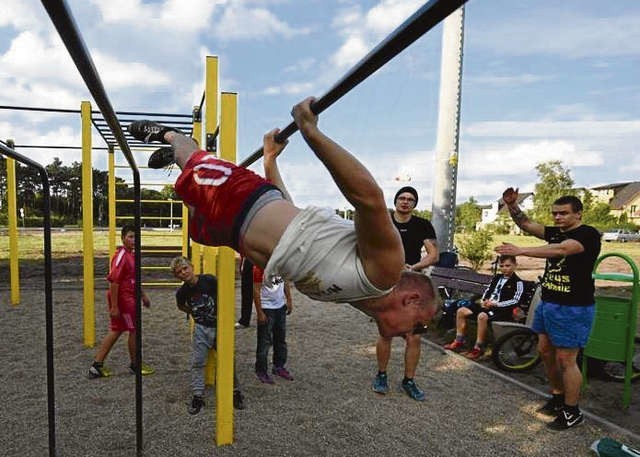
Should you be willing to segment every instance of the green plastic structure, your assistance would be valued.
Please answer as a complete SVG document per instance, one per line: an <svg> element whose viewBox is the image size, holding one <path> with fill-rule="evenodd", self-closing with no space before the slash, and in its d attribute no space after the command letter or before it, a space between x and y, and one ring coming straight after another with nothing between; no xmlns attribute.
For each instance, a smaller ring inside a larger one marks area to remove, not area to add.
<svg viewBox="0 0 640 457"><path fill-rule="evenodd" d="M629 256L617 253L608 253L599 257L595 264L592 276L596 279L632 283L632 292L630 298L626 298L607 296L596 296L596 314L591 334L583 353L582 364L583 387L587 388L587 358L590 357L607 361L620 362L625 365L623 407L627 409L631 400L631 391L632 363L634 355L634 343L637 326L638 304L640 293L639 273L638 268ZM618 257L628 262L633 274L597 272L598 267L602 261L610 257Z"/></svg>

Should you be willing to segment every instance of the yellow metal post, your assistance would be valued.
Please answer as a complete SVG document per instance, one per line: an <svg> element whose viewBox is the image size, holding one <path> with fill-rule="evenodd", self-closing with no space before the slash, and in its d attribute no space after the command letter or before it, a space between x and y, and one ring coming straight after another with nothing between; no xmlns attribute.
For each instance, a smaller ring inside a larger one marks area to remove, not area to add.
<svg viewBox="0 0 640 457"><path fill-rule="evenodd" d="M216 154L215 133L218 127L218 97L219 93L218 80L218 60L217 56L206 56L205 96L204 137L203 139L202 122L194 123L194 132L198 133L197 137L201 149L206 150L210 153ZM205 369L205 385L213 385L216 383L216 371L217 359L215 350L210 350ZM216 268L211 267L215 260L212 254L212 247L200 246L200 250L202 263L202 273L216 274ZM201 122L202 118L202 114L200 111L198 118Z"/></svg>
<svg viewBox="0 0 640 457"><path fill-rule="evenodd" d="M233 438L233 404L232 399L234 360L235 282L235 252L227 247L220 247L218 257L218 330L217 334L218 366L216 393L218 417L216 421L218 445L231 443ZM237 94L224 92L221 96L221 118L220 141L221 157L232 162L236 162L237 134Z"/></svg>
<svg viewBox="0 0 640 457"><path fill-rule="evenodd" d="M10 274L11 291L10 293L11 305L18 305L20 301L19 260L17 218L17 192L16 169L15 160L8 157L6 158L7 180L8 220L9 244ZM13 141L9 140L7 143L12 150L14 147Z"/></svg>
<svg viewBox="0 0 640 457"><path fill-rule="evenodd" d="M82 206L83 236L82 246L83 254L83 309L84 345L92 348L95 344L95 318L94 275L94 248L93 225L93 190L92 177L91 104L84 100L81 104L82 148Z"/></svg>
<svg viewBox="0 0 640 457"><path fill-rule="evenodd" d="M189 232L188 225L188 219L189 213L187 205L183 204L182 207L182 257L188 257Z"/></svg>
<svg viewBox="0 0 640 457"><path fill-rule="evenodd" d="M108 237L108 242L109 258L110 260L115 253L116 247L116 196L115 173L115 152L113 146L109 146L108 155L108 224L109 228Z"/></svg>

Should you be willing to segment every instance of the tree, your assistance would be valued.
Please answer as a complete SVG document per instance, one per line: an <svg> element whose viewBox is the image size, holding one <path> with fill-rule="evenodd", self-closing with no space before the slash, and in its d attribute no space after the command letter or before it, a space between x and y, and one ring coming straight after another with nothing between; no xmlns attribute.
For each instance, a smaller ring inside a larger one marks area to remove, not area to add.
<svg viewBox="0 0 640 457"><path fill-rule="evenodd" d="M482 211L474 197L470 197L468 201L456 207L456 231L461 232L470 232L475 230L476 224L482 219Z"/></svg>
<svg viewBox="0 0 640 457"><path fill-rule="evenodd" d="M432 216L432 215L431 211L424 209L426 210L414 210L413 213L415 215L422 218L429 220L431 220Z"/></svg>
<svg viewBox="0 0 640 457"><path fill-rule="evenodd" d="M605 231L615 226L617 221L615 217L610 212L610 208L608 204L603 202L597 202L585 207L583 214L583 223L593 226L602 231Z"/></svg>
<svg viewBox="0 0 640 457"><path fill-rule="evenodd" d="M532 219L544 225L553 225L552 218L550 212L553 203L557 198L567 195L575 195L576 191L573 188L574 182L570 174L570 170L564 167L561 161L557 160L540 163L535 167L538 173L539 181L535 186L535 191L533 199L534 205Z"/></svg>
<svg viewBox="0 0 640 457"><path fill-rule="evenodd" d="M458 243L458 253L470 262L473 269L478 270L484 262L492 258L492 253L489 248L490 244L493 240L493 236L489 230L483 229L469 233L471 234L463 236Z"/></svg>

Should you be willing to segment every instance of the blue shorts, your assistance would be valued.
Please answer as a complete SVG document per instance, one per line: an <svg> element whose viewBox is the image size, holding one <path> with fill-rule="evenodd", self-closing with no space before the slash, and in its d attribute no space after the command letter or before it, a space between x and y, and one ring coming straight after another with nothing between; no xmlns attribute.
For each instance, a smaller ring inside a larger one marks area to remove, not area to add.
<svg viewBox="0 0 640 457"><path fill-rule="evenodd" d="M586 345L590 334L595 314L595 305L580 306L564 305L543 301L541 301L536 308L532 325L532 330L537 333L543 333L548 335L553 346L560 348L567 348L571 349L582 348Z"/></svg>

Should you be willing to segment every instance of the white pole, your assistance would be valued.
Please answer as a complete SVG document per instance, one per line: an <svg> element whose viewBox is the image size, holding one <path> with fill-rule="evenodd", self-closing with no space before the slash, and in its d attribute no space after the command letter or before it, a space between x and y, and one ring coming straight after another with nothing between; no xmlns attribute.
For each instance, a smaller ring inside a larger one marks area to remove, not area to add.
<svg viewBox="0 0 640 457"><path fill-rule="evenodd" d="M455 227L456 190L459 137L460 103L463 47L464 25L464 5L444 20L443 33L441 75L439 101L439 110L436 151L432 211L432 220L438 240L441 252L451 250L454 245L453 239Z"/></svg>

